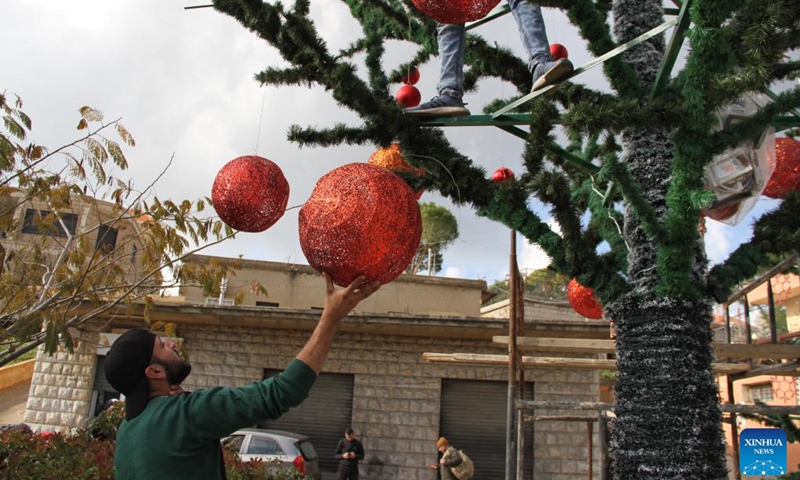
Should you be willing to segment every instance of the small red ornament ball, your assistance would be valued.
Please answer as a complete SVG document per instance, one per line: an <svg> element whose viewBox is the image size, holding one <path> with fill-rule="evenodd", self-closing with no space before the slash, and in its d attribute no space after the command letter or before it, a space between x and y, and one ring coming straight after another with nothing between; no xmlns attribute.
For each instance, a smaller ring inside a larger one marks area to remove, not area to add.
<svg viewBox="0 0 800 480"><path fill-rule="evenodd" d="M551 60L558 60L564 58L568 58L568 50L564 46L560 44L555 43L550 45L550 52Z"/></svg>
<svg viewBox="0 0 800 480"><path fill-rule="evenodd" d="M412 2L419 11L425 15L441 23L454 24L470 22L482 19L499 3L499 0L412 0Z"/></svg>
<svg viewBox="0 0 800 480"><path fill-rule="evenodd" d="M420 77L420 73L418 69L415 69L408 74L401 77L401 83L408 85L415 85L419 81Z"/></svg>
<svg viewBox="0 0 800 480"><path fill-rule="evenodd" d="M418 106L421 100L421 94L415 86L411 85L404 85L397 91L396 96L397 102L401 104L406 108Z"/></svg>
<svg viewBox="0 0 800 480"><path fill-rule="evenodd" d="M212 186L212 198L214 209L222 220L233 229L249 232L262 232L277 222L284 215L289 195L289 185L281 169L273 162L265 158L256 156L243 156L230 161L218 173Z"/></svg>
<svg viewBox="0 0 800 480"><path fill-rule="evenodd" d="M388 169L365 163L352 163L334 169L318 181L310 197L299 212L299 233L301 248L310 265L318 271L328 273L337 285L346 286L361 274L369 281L377 280L382 284L389 283L404 271L418 250L422 231L421 213L414 193L405 181Z"/></svg>
<svg viewBox="0 0 800 480"><path fill-rule="evenodd" d="M572 307L578 314L591 319L601 319L603 315L602 307L595 297L593 289L579 284L577 280L573 278L568 284L567 295L569 301Z"/></svg>
<svg viewBox="0 0 800 480"><path fill-rule="evenodd" d="M492 181L500 183L504 183L513 179L514 177L513 171L506 167L503 167L496 170L491 177Z"/></svg>
<svg viewBox="0 0 800 480"><path fill-rule="evenodd" d="M425 174L425 169L421 168L416 168L410 165L403 157L401 148L399 142L394 142L389 146L384 148L380 148L371 155L367 163L387 168L395 172L406 172L411 173L418 177ZM424 189L415 192L415 197L418 201L424 192Z"/></svg>
<svg viewBox="0 0 800 480"><path fill-rule="evenodd" d="M800 190L800 142L791 138L785 137L780 137L775 140L776 156L776 166L763 192L763 195L777 199L783 199L790 191Z"/></svg>

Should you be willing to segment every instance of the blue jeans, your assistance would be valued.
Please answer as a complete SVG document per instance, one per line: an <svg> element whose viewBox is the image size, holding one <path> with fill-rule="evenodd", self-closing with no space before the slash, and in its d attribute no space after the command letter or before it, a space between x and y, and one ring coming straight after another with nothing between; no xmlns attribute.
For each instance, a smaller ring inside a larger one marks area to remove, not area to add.
<svg viewBox="0 0 800 480"><path fill-rule="evenodd" d="M437 37L439 49L440 63L439 94L444 94L458 98L463 98L463 73L466 31L464 24L446 24L438 23L437 28ZM545 26L540 6L523 0L507 0L514 18L517 24L524 47L528 55L528 68L532 72L536 65L542 62L549 61L549 44L546 33Z"/></svg>

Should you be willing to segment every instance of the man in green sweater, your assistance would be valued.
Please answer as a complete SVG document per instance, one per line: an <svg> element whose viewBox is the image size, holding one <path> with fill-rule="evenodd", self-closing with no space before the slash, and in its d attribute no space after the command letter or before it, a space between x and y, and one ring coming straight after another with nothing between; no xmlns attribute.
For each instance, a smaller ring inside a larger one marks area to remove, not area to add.
<svg viewBox="0 0 800 480"><path fill-rule="evenodd" d="M175 343L163 341L153 333L143 329L130 330L116 340L106 358L106 376L111 385L126 396L126 418L118 429L115 459L116 480L150 480L163 479L222 480L225 475L220 439L241 428L248 427L260 421L277 418L306 398L327 357L338 324L357 304L379 289L380 285L377 281L366 283L363 276L356 279L345 289L336 289L330 275L323 274L327 284L324 308L319 321L309 340L297 356L279 376L238 388L213 388L184 393L179 386L190 373L192 367L178 355Z"/></svg>

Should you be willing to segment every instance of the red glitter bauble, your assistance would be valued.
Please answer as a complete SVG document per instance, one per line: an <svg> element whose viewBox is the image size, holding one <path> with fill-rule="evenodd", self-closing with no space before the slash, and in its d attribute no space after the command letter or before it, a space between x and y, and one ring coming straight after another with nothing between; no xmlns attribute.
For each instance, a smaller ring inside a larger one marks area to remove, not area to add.
<svg viewBox="0 0 800 480"><path fill-rule="evenodd" d="M420 77L420 73L418 69L414 69L410 74L404 75L400 78L402 83L408 85L415 85L419 81Z"/></svg>
<svg viewBox="0 0 800 480"><path fill-rule="evenodd" d="M270 160L256 156L243 156L230 161L217 174L212 189L212 198L214 209L222 220L233 229L249 232L261 232L273 225L281 218L285 211L289 195L289 185L280 168Z"/></svg>
<svg viewBox="0 0 800 480"><path fill-rule="evenodd" d="M420 104L421 98L421 94L417 88L412 85L404 85L397 91L396 96L397 102L401 104L407 108L416 106Z"/></svg>
<svg viewBox="0 0 800 480"><path fill-rule="evenodd" d="M411 0L417 9L425 15L441 23L453 24L457 24L475 21L484 18L499 2L499 0Z"/></svg>
<svg viewBox="0 0 800 480"><path fill-rule="evenodd" d="M785 137L776 138L775 144L776 154L776 166L762 194L771 198L782 199L791 191L800 190L800 142L791 138Z"/></svg>
<svg viewBox="0 0 800 480"><path fill-rule="evenodd" d="M420 209L408 184L388 169L365 163L351 163L335 169L324 176L318 181L310 197L299 212L299 233L301 248L310 265L318 271L328 273L337 285L346 286L361 274L369 281L378 280L382 285L391 282L406 268L419 248L422 229Z"/></svg>
<svg viewBox="0 0 800 480"><path fill-rule="evenodd" d="M399 142L394 142L388 147L382 148L374 152L369 158L367 163L387 168L395 172L405 172L412 173L418 176L424 175L425 169L412 167L403 157ZM424 192L424 188L415 193L415 197L418 201Z"/></svg>
<svg viewBox="0 0 800 480"><path fill-rule="evenodd" d="M603 315L602 305L595 298L593 289L579 284L577 280L573 278L568 284L567 295L569 301L572 307L578 314L591 319L601 319Z"/></svg>
<svg viewBox="0 0 800 480"><path fill-rule="evenodd" d="M504 183L508 181L513 179L514 176L513 171L505 167L503 167L496 170L491 177L491 180L495 182Z"/></svg>
<svg viewBox="0 0 800 480"><path fill-rule="evenodd" d="M568 58L568 50L563 45L555 43L550 45L550 56L552 61L558 60L564 58Z"/></svg>

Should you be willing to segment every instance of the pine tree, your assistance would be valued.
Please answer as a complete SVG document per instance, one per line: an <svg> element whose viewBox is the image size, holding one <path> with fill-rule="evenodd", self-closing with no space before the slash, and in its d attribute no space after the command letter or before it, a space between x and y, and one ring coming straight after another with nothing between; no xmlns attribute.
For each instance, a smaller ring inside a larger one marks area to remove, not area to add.
<svg viewBox="0 0 800 480"><path fill-rule="evenodd" d="M672 66L662 34L604 62L603 71L614 93L603 93L574 82L562 85L548 99L537 98L514 111L530 114L530 133L517 129L525 135L524 173L511 183L493 184L481 167L450 144L441 131L403 114L388 89L405 71L429 60L437 54L434 22L418 12L408 0L343 0L363 28L363 36L343 51L330 52L309 18L309 0L296 0L291 6L259 0L214 0L214 8L233 17L277 49L291 66L287 68L268 67L255 76L263 85L321 85L342 106L358 114L364 123L356 127L341 124L326 128L292 127L288 137L300 146L330 147L344 143L387 146L391 141L399 141L410 164L426 169L426 176L409 180L413 187L433 190L519 232L550 255L553 269L593 288L616 325L619 375L615 411L617 418L612 444L616 479L727 479L711 342L711 301L725 299L732 288L768 263L768 255L781 255L800 248L800 196L796 192L754 223L753 238L708 272L699 225L700 213L714 198L705 188L704 170L718 153L758 136L800 105L800 88L782 92L753 116L714 132L715 112L750 92L766 90L774 81L795 78L800 64L783 56L800 46L800 3L795 0L698 0L678 2L690 50L684 68L671 77L658 72L661 65ZM584 38L591 53L599 56L665 22L665 11L660 0L554 0L544 5L562 9ZM495 77L516 87L522 96L529 91L532 81L522 59L474 34L468 37L465 89L473 89L480 78ZM411 63L388 70L381 60L387 39L414 42L419 47ZM532 197L549 206L561 233L552 230L529 205ZM368 79L362 81L352 63L354 55L363 53ZM571 143L565 148L553 143L553 131L560 124ZM596 186L614 184L607 198L596 194ZM612 250L599 254L597 246L606 241ZM517 98L496 100L489 111ZM585 212L592 214L589 223L580 221Z"/></svg>

